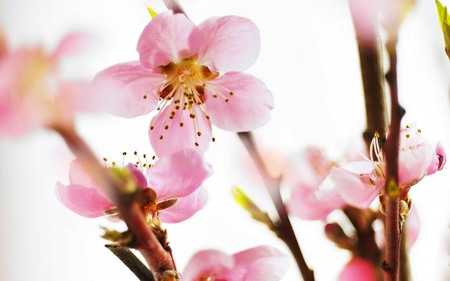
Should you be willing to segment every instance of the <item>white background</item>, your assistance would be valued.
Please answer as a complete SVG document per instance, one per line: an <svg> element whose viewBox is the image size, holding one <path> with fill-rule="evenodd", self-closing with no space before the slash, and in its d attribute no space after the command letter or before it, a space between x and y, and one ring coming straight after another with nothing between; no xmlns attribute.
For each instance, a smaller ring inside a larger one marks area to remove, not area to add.
<svg viewBox="0 0 450 281"><path fill-rule="evenodd" d="M365 124L362 92L354 34L349 16L347 0L290 0L272 1L250 0L193 0L182 2L190 18L197 24L209 17L233 14L247 17L256 22L261 32L262 46L258 62L248 71L262 79L273 93L276 105L269 124L255 132L260 147L275 156L269 161L274 165L308 144L321 145L333 154L350 142L357 143ZM52 280L135 280L132 274L103 246L99 225L112 225L104 219L85 219L66 209L55 199L54 186L56 181L68 182L68 168L72 157L60 138L52 132L41 130L20 138L0 139L0 281ZM83 58L66 62L65 74L90 79L97 71L116 63L137 59L136 46L140 33L149 20L145 3L159 12L166 10L159 1L55 0L30 1L24 0L0 0L0 24L6 32L11 46L43 44L50 51L67 32L81 29L91 32L99 39ZM211 198L205 209L186 222L167 226L178 267L182 269L192 254L199 249L214 248L231 253L262 244L270 244L287 253L285 246L263 226L255 222L233 202L230 191L232 185L238 185L254 198L258 204L272 210L260 180L252 171L250 161L236 135L216 129L214 133L218 141L212 145L206 155L216 172L206 183ZM417 1L418 5L407 19L401 31L399 50L399 88L401 102L407 110L406 119L419 124L424 134L432 141L440 140L448 150L450 146L449 121L449 62L443 51L443 40L439 30L434 1ZM414 280L449 280L449 248L450 174L448 166L444 171L425 179L410 192L422 220L421 234L410 253ZM147 133L150 116L127 120L104 114L79 116L78 128L99 155L121 162L122 151L151 153ZM349 256L345 251L338 250L322 236L322 222L308 222L292 219L307 260L316 272L317 280L334 280ZM299 280L294 264L283 280Z"/></svg>

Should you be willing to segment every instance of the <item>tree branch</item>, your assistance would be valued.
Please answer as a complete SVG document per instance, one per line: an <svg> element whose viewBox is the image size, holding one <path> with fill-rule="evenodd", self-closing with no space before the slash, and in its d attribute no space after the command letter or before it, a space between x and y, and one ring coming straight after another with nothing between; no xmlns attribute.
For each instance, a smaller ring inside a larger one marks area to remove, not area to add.
<svg viewBox="0 0 450 281"><path fill-rule="evenodd" d="M127 247L112 244L108 244L104 246L108 249L126 265L136 276L140 281L155 281L152 273Z"/></svg>
<svg viewBox="0 0 450 281"><path fill-rule="evenodd" d="M251 132L240 132L238 135L254 162L259 172L262 177L268 191L275 206L281 222L275 226L275 230L278 236L289 248L295 259L302 276L305 281L315 281L314 273L308 266L304 258L290 221L284 204L281 197L279 185L280 181L280 178L273 178L269 173L257 149L253 136Z"/></svg>
<svg viewBox="0 0 450 281"><path fill-rule="evenodd" d="M155 279L158 280L166 270L174 270L174 265L170 256L163 248L149 227L138 205L134 200L134 191L127 190L124 184L101 165L99 161L92 151L71 125L63 124L52 124L51 128L60 134L76 157L80 160L85 169L102 189L102 191L117 208L121 217L127 225L132 234L137 246L136 247L143 255L153 272L156 273Z"/></svg>

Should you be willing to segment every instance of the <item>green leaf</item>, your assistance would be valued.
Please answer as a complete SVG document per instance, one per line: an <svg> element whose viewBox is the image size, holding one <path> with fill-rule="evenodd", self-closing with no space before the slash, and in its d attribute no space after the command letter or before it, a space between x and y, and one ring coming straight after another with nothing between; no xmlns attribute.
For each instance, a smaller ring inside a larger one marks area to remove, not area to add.
<svg viewBox="0 0 450 281"><path fill-rule="evenodd" d="M232 191L233 197L240 206L251 214L254 219L265 224L270 228L268 229L274 230L275 228L273 221L271 219L268 214L260 209L243 191L236 186L232 189Z"/></svg>
<svg viewBox="0 0 450 281"><path fill-rule="evenodd" d="M443 33L445 45L445 49L446 53L450 60L450 17L448 13L447 7L442 4L439 0L436 0L436 4L439 18L439 22Z"/></svg>

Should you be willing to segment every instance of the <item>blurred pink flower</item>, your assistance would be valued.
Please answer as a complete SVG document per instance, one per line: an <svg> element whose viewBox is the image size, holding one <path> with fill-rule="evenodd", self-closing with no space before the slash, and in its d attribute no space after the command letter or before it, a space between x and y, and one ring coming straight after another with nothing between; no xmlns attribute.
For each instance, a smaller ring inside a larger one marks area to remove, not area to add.
<svg viewBox="0 0 450 281"><path fill-rule="evenodd" d="M2 35L0 35L0 135L19 135L32 130L39 126L47 126L57 122L63 123L72 119L74 112L84 107L84 94L87 94L88 83L79 81L61 81L58 76L58 69L59 63L63 57L79 52L88 43L88 36L78 33L72 33L65 37L52 53L48 54L42 47L24 47L12 52L6 51L6 44L2 43Z"/></svg>
<svg viewBox="0 0 450 281"><path fill-rule="evenodd" d="M174 14L170 11L158 15L146 26L138 42L137 50L140 55L140 60L111 66L98 74L94 81L97 91L94 98L98 105L114 114L125 117L133 117L146 114L156 108L160 111L151 121L149 135L153 147L158 155L168 154L187 147L205 151L213 138L211 122L220 128L235 132L252 130L265 124L269 119L269 112L273 106L272 95L261 81L250 75L240 72L251 66L258 56L260 43L259 32L254 23L247 19L236 16L229 16L209 19L197 26L182 14Z"/></svg>
<svg viewBox="0 0 450 281"><path fill-rule="evenodd" d="M344 206L346 204L336 192L331 192L321 198L316 197L319 188L328 175L332 168L336 164L328 159L319 148L311 146L303 150L300 155L292 160L285 171L284 177L286 184L291 187L291 196L287 205L290 213L298 216L303 219L312 220L324 220L331 212Z"/></svg>
<svg viewBox="0 0 450 281"><path fill-rule="evenodd" d="M150 189L156 193L156 202L147 202L145 197L145 192L142 193L143 198L137 198L138 202L145 202L142 207L150 215L157 213L161 221L172 223L179 222L187 219L193 215L205 205L207 198L206 192L200 185L212 174L212 167L204 161L202 156L193 150L187 149L173 154L167 155L159 159L152 167L148 169L145 176L141 170L130 164L124 168L130 172L138 186L145 191ZM56 183L56 194L61 203L71 210L80 215L86 217L98 217L104 215L106 211L110 210L115 207L100 193L96 183L92 179L83 169L78 161L74 160L71 165L70 172L70 185L65 186L59 182ZM170 207L159 210L155 207L159 204L173 199L177 199L176 203Z"/></svg>
<svg viewBox="0 0 450 281"><path fill-rule="evenodd" d="M183 281L197 281L206 280L217 281L221 280L234 281L250 281L254 280L275 281L281 280L290 265L289 257L274 248L267 246L259 246L254 248L248 249L234 254L230 256L219 251L213 250L207 250L201 251L194 255L188 263L183 273L182 278Z"/></svg>
<svg viewBox="0 0 450 281"><path fill-rule="evenodd" d="M362 281L360 280L369 281L376 281L378 280L377 276L377 272L375 266L368 260L360 258L354 258L348 263L347 263L339 275L338 281Z"/></svg>

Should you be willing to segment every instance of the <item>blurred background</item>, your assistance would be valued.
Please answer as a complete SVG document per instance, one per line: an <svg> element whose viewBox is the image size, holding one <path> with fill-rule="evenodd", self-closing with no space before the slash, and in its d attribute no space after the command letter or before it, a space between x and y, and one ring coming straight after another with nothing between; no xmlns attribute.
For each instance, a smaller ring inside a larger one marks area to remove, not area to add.
<svg viewBox="0 0 450 281"><path fill-rule="evenodd" d="M360 142L360 137L365 128L365 114L356 43L347 0L286 0L276 1L246 0L180 0L188 15L196 24L212 16L239 15L252 19L261 30L261 51L258 61L248 72L262 79L273 93L276 105L270 123L255 132L259 146L274 169L280 169L283 162L309 144L320 145L332 155L338 155L343 148ZM123 227L103 219L86 219L71 212L57 201L54 190L56 180L67 184L69 164L73 157L58 135L42 129L24 137L0 139L0 281L44 280L48 281L135 280L133 274L103 246L108 241L102 240L100 226ZM62 73L68 77L90 79L99 71L113 64L138 59L136 45L141 32L150 19L146 4L159 13L166 10L161 1L51 0L32 1L22 0L0 0L0 25L6 33L11 49L24 45L43 45L50 52L65 34L72 31L86 31L94 35L96 41L82 56L64 61ZM262 207L273 213L273 208L244 148L235 134L215 129L216 143L212 144L206 155L207 161L214 166L215 173L205 184L211 196L207 206L191 219L176 225L166 225L179 269L183 269L190 257L200 249L219 249L229 254L262 244L270 244L287 253L288 249L264 226L254 221L234 201L231 195L231 186L238 185ZM450 63L446 57L434 1L417 0L416 6L402 25L398 49L399 63L399 92L401 104L407 109L406 121L417 123L428 140L441 143L450 152L450 120L449 103ZM411 189L411 196L421 218L421 233L410 254L414 280L449 280L450 224L450 168L446 167L443 171L425 179ZM99 156L121 163L123 151L152 154L147 134L151 115L128 120L107 114L83 114L77 118L77 127ZM323 222L302 221L294 216L292 220L306 258L319 280L334 280L349 257L349 253L338 249L323 236ZM283 281L300 279L294 263Z"/></svg>

